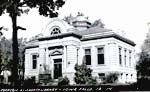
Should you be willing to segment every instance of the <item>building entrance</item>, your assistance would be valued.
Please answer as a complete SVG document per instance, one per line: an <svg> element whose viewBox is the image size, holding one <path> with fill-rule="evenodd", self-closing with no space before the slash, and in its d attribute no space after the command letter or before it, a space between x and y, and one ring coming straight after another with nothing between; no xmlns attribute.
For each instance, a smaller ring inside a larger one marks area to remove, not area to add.
<svg viewBox="0 0 150 92"><path fill-rule="evenodd" d="M54 59L54 79L58 79L58 77L62 77L62 59Z"/></svg>

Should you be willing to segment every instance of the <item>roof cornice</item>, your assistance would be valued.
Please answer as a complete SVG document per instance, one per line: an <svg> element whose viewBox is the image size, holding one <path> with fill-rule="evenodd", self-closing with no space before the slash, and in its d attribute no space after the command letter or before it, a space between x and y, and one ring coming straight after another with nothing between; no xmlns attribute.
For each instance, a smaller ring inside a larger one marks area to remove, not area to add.
<svg viewBox="0 0 150 92"><path fill-rule="evenodd" d="M31 46L26 46L25 49L37 48L40 47L38 45L35 45Z"/></svg>
<svg viewBox="0 0 150 92"><path fill-rule="evenodd" d="M122 41L131 45L134 46L136 45L134 42L126 38L119 35L115 33L112 34L102 35L93 36L89 37L84 37L80 40L82 41L86 41L100 39L107 38L111 38L112 37Z"/></svg>
<svg viewBox="0 0 150 92"><path fill-rule="evenodd" d="M115 33L114 32L110 33L106 33L94 35L81 35L77 33L71 32L70 33L66 33L50 36L48 37L38 38L39 41L51 40L56 39L61 39L65 37L68 37L72 36L77 38L81 40L82 41L86 41L99 39L110 38L112 37L124 42L133 46L137 45L132 41ZM34 47L29 47L26 49L31 48L36 48Z"/></svg>
<svg viewBox="0 0 150 92"><path fill-rule="evenodd" d="M47 37L40 38L38 39L39 41L50 40L57 39L61 39L65 37L69 37L72 36L80 39L82 36L76 33L71 32L69 33L65 33L51 36Z"/></svg>

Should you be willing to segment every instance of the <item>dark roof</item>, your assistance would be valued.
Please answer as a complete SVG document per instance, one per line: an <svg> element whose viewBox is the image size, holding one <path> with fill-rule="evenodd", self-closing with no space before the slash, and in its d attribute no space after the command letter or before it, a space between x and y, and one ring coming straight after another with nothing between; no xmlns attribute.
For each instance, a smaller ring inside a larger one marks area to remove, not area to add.
<svg viewBox="0 0 150 92"><path fill-rule="evenodd" d="M99 27L100 26L97 26L89 28L87 30L79 31L75 32L81 35L86 35L91 34L100 33L112 31L112 30L107 29Z"/></svg>
<svg viewBox="0 0 150 92"><path fill-rule="evenodd" d="M64 33L51 36L39 38L38 40L40 41L47 40L60 39L66 37L72 36L76 37L80 39L82 36L76 33L71 32L69 33Z"/></svg>
<svg viewBox="0 0 150 92"><path fill-rule="evenodd" d="M78 31L76 29L76 32L72 32L59 34L51 36L46 37L38 38L39 41L47 40L60 39L64 38L65 37L73 36L78 38L82 41L94 40L97 39L110 38L112 37L122 41L131 45L133 46L137 45L132 41L115 33L111 30L99 27L100 26L95 26L97 27L93 27L86 29L88 30ZM32 48L34 47L30 47L28 48ZM93 36L90 35L93 34Z"/></svg>
<svg viewBox="0 0 150 92"><path fill-rule="evenodd" d="M40 47L38 45L35 45L31 46L26 46L25 49L37 48Z"/></svg>
<svg viewBox="0 0 150 92"><path fill-rule="evenodd" d="M98 26L94 26L96 27L87 28L89 29L81 31L76 31L77 34L82 35L81 41L85 41L98 39L107 38L113 37L117 39L127 43L133 46L137 45L132 41L115 33L111 30L109 29L102 28ZM92 34L94 34L94 36L89 36ZM95 35L96 34L98 35Z"/></svg>
<svg viewBox="0 0 150 92"><path fill-rule="evenodd" d="M97 39L110 38L112 37L122 41L129 44L133 46L137 45L132 41L119 35L115 33L111 34L101 35L89 37L84 37L80 40L82 41L95 40Z"/></svg>

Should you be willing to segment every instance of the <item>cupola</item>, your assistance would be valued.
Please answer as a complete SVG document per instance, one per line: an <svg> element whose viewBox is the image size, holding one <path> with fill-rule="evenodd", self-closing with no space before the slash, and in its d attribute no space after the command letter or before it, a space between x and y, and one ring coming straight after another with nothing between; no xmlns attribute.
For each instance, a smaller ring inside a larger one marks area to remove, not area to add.
<svg viewBox="0 0 150 92"><path fill-rule="evenodd" d="M88 17L85 17L82 13L78 12L78 15L74 18L72 22L72 26L73 26L79 30L80 31L85 30L91 26L91 24L88 19Z"/></svg>

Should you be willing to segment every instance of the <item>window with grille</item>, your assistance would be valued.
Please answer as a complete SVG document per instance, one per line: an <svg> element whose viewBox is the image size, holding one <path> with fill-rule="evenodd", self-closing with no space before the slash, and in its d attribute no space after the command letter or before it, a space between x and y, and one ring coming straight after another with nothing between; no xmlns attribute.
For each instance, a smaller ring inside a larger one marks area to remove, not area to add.
<svg viewBox="0 0 150 92"><path fill-rule="evenodd" d="M97 48L97 54L98 64L104 64L104 48L102 46L101 48Z"/></svg>
<svg viewBox="0 0 150 92"><path fill-rule="evenodd" d="M91 49L85 49L85 64L87 65L91 65Z"/></svg>
<svg viewBox="0 0 150 92"><path fill-rule="evenodd" d="M61 33L60 29L58 28L53 28L51 32L51 35L57 34Z"/></svg>

